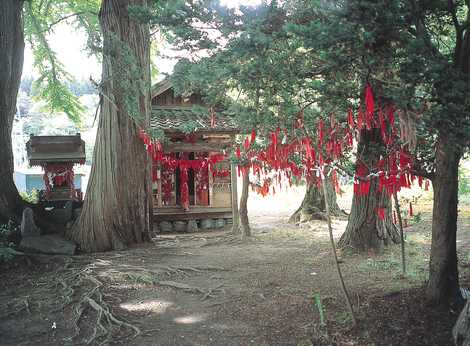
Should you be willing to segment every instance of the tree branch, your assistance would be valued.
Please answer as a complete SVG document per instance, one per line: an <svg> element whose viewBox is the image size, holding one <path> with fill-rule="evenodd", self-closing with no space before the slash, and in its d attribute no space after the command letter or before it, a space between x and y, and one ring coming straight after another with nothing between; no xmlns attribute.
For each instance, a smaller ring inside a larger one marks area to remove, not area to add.
<svg viewBox="0 0 470 346"><path fill-rule="evenodd" d="M93 12L89 11L82 11L74 13L63 17L55 21L48 25L48 27L42 31L41 32L41 33L48 32L56 25L70 18L83 15L84 14L90 14L98 16L98 13Z"/></svg>

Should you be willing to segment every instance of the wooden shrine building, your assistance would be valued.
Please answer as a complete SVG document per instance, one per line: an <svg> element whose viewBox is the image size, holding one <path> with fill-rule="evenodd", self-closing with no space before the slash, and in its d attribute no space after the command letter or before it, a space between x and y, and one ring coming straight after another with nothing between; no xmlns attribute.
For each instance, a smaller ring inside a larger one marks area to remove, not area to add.
<svg viewBox="0 0 470 346"><path fill-rule="evenodd" d="M193 94L186 98L176 95L169 80L165 80L152 87L152 101L151 126L153 130L163 130L167 139L162 148L165 158L162 162L154 163L154 220L162 229L161 224L171 227L177 225L185 224L189 220L194 220L203 228L210 228L211 222L216 228L232 222L233 208L236 212L237 204L236 173L225 153L225 149L231 147L238 130L232 118L220 112L214 112L205 106L200 95Z"/></svg>
<svg viewBox="0 0 470 346"><path fill-rule="evenodd" d="M85 152L85 143L81 138L80 134L68 136L31 136L29 140L26 144L27 156L30 166L41 166L45 172L43 176L45 189L40 192L40 200L47 201L65 201L69 200L76 201L80 201L84 198L82 191L74 187L74 164L84 164L86 159Z"/></svg>

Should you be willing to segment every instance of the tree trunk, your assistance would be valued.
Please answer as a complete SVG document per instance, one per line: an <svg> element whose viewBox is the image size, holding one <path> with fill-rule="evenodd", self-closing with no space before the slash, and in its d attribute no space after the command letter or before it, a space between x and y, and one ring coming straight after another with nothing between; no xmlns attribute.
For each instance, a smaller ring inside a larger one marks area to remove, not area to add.
<svg viewBox="0 0 470 346"><path fill-rule="evenodd" d="M432 224L432 241L430 257L430 274L426 292L428 300L435 304L454 304L460 295L458 273L456 245L458 192L458 168L461 155L460 151L453 145L448 135L441 133L438 138L435 163L436 161L435 175L433 183L434 198Z"/></svg>
<svg viewBox="0 0 470 346"><path fill-rule="evenodd" d="M20 222L23 208L23 202L14 183L13 176L14 166L11 136L14 117L16 110L17 95L20 83L23 66L24 49L23 24L22 13L23 1L19 0L2 0L0 3L0 224L10 219Z"/></svg>
<svg viewBox="0 0 470 346"><path fill-rule="evenodd" d="M390 197L385 193L385 189L381 192L378 191L378 178L373 178L370 182L370 188L367 195L358 195L354 192L351 210L348 221L347 227L340 239L339 246L343 248L350 248L356 252L369 252L380 253L385 245L391 240L398 242L399 237L397 227L393 224L392 213L392 206ZM364 164L368 167L376 167L380 157L380 151L378 146L383 145L380 136L380 132L376 129L368 130L362 129L358 146L356 162ZM377 208L384 208L385 219L381 220L378 215Z"/></svg>
<svg viewBox="0 0 470 346"><path fill-rule="evenodd" d="M244 171L242 175L242 191L240 199L239 209L240 223L240 227L237 231L241 231L243 237L251 235L251 231L249 223L248 215L247 204L249 193L249 171Z"/></svg>
<svg viewBox="0 0 470 346"><path fill-rule="evenodd" d="M129 16L128 5L146 5L146 0L103 0L99 16L103 37L103 63L100 116L89 184L81 216L70 232L70 237L79 244L81 250L89 252L122 249L133 243L139 243L149 239L152 212L150 175L150 161L143 144L138 136L139 126L146 127L149 121L150 97L149 31L147 25L142 25ZM137 125L137 113L142 123Z"/></svg>
<svg viewBox="0 0 470 346"><path fill-rule="evenodd" d="M457 261L456 240L458 209L458 166L462 155L461 147L463 139L448 129L444 121L440 127L436 145L435 164L435 175L433 181L433 193L432 242L431 246L429 279L426 290L426 297L432 303L438 305L456 305L461 297L459 287L458 266ZM465 76L470 75L470 33L466 30L460 43L455 45L454 58L455 56L454 66ZM445 99L449 89L437 87L437 92ZM456 124L461 124L460 118L465 118L466 114L456 115ZM463 102L463 98L456 98L455 102Z"/></svg>
<svg viewBox="0 0 470 346"><path fill-rule="evenodd" d="M325 200L323 194L323 189L315 184L309 184L306 191L304 198L300 206L289 219L289 222L293 223L306 222L313 220L326 220L326 215ZM331 215L336 216L347 215L339 207L337 203L336 194L334 187L331 181L328 178L325 182L326 184L327 196Z"/></svg>

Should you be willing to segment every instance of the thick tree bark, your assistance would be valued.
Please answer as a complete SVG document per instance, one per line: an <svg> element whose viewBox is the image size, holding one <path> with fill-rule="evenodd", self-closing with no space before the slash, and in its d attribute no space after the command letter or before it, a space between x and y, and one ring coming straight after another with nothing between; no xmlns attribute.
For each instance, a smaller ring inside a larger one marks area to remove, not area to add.
<svg viewBox="0 0 470 346"><path fill-rule="evenodd" d="M149 239L152 211L150 177L150 161L143 144L139 138L137 121L131 117L132 110L128 102L138 102L138 110L145 126L149 120L150 99L149 56L149 35L148 26L138 23L128 15L128 5L146 5L146 0L103 0L100 12L100 23L103 34L103 44L102 101L91 175L83 208L80 218L71 230L70 237L77 242L82 250L89 252L122 249L133 243L139 243ZM138 90L134 99L129 99L132 90Z"/></svg>
<svg viewBox="0 0 470 346"><path fill-rule="evenodd" d="M458 273L456 245L458 192L458 169L461 153L452 143L448 135L441 133L438 138L436 153L436 168L433 183L434 198L432 224L432 241L430 259L430 274L426 292L428 300L435 304L454 304L460 295Z"/></svg>
<svg viewBox="0 0 470 346"><path fill-rule="evenodd" d="M304 198L300 206L289 219L290 223L307 222L313 220L326 220L326 214L325 201L323 193L323 189L315 184L310 184L307 188ZM328 178L325 182L326 184L327 195L331 216L338 216L347 215L339 207L337 203L336 194L332 183Z"/></svg>
<svg viewBox="0 0 470 346"><path fill-rule="evenodd" d="M249 193L249 185L250 183L248 170L247 172L243 172L242 177L242 191L240 199L239 208L240 226L237 231L241 232L243 237L251 235L251 231L249 223L247 205Z"/></svg>
<svg viewBox="0 0 470 346"><path fill-rule="evenodd" d="M392 213L392 206L390 197L385 193L385 189L381 192L378 191L378 179L372 179L370 186L369 193L363 197L354 193L353 197L351 210L348 221L347 227L340 239L339 246L343 248L350 248L356 252L373 252L378 253L382 251L384 246L391 240L398 242L399 237L397 227L393 224ZM375 167L380 158L380 152L377 147L381 145L380 133L377 129L365 130L361 131L357 154L357 163L365 164L368 167ZM377 208L385 208L385 217L382 221L378 215Z"/></svg>
<svg viewBox="0 0 470 346"><path fill-rule="evenodd" d="M447 128L447 124L443 122L440 127L436 145L435 168L435 174L433 180L433 189L434 193L433 204L432 235L432 240L430 258L430 268L429 279L426 290L426 297L432 303L438 305L456 305L460 297L456 244L457 221L458 215L458 167L462 154L461 149L462 139ZM465 76L470 75L470 31L462 30L454 50L454 67ZM446 99L447 88L442 89L438 85L437 90L438 94L443 94L443 99ZM460 114L455 116L457 125L461 117L467 114ZM456 98L454 102L464 102L462 98Z"/></svg>
<svg viewBox="0 0 470 346"><path fill-rule="evenodd" d="M14 117L16 110L16 104L23 66L24 48L23 25L22 13L23 1L19 0L2 0L0 3L0 223L11 219L17 222L21 221L21 216L24 204L14 183L13 176L14 166L11 136Z"/></svg>

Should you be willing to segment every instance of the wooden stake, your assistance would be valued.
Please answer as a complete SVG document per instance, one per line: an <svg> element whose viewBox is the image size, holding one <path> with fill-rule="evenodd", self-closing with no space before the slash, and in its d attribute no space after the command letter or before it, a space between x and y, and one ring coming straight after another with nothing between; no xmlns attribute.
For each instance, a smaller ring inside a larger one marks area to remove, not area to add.
<svg viewBox="0 0 470 346"><path fill-rule="evenodd" d="M322 185L326 210L328 227L331 245L332 251L334 258L336 266L338 276L344 296L350 312L353 324L354 328L357 324L356 318L354 312L349 295L346 288L338 260L335 243L334 241L331 220L330 208L327 197L327 192L325 180L326 179L322 170L321 175Z"/></svg>
<svg viewBox="0 0 470 346"><path fill-rule="evenodd" d="M406 275L406 271L405 250L404 235L402 219L400 211L400 206L398 200L397 191L395 190L393 194L395 203L395 207L399 224L400 231L401 245L402 266L402 270L404 275Z"/></svg>
<svg viewBox="0 0 470 346"><path fill-rule="evenodd" d="M232 232L237 233L239 226L239 214L238 203L237 182L237 178L236 165L232 163L231 166L231 193L232 203L231 201L232 207Z"/></svg>

